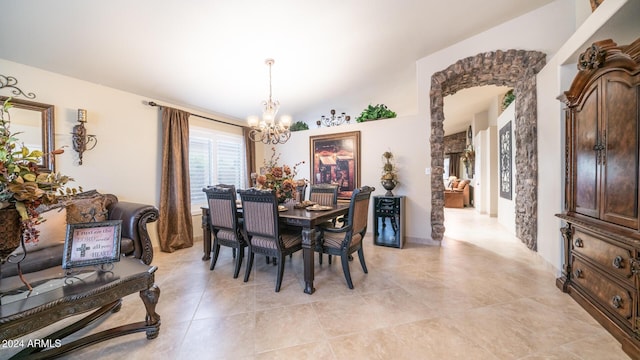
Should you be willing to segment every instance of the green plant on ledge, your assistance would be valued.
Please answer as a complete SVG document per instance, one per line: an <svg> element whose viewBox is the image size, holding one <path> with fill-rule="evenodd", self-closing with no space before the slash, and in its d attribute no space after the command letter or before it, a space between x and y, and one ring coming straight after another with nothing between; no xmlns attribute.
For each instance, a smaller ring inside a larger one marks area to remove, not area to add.
<svg viewBox="0 0 640 360"><path fill-rule="evenodd" d="M290 131L297 131L308 130L309 128L307 124L301 121L297 121L290 126Z"/></svg>
<svg viewBox="0 0 640 360"><path fill-rule="evenodd" d="M512 90L509 90L504 96L502 102L502 110L505 110L515 99L515 95L512 88Z"/></svg>
<svg viewBox="0 0 640 360"><path fill-rule="evenodd" d="M387 108L387 106L383 104L379 104L374 106L370 105L365 109L362 112L359 117L355 118L357 122L362 122L366 121L373 120L388 118L394 118L398 115L396 113Z"/></svg>

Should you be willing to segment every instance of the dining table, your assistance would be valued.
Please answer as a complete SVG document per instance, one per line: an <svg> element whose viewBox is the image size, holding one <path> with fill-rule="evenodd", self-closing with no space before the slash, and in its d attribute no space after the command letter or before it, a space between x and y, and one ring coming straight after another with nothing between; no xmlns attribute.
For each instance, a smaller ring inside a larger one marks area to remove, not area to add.
<svg viewBox="0 0 640 360"><path fill-rule="evenodd" d="M315 263L314 258L315 238L316 226L331 220L347 214L349 209L349 202L339 202L335 205L323 207L319 210L315 210L317 207L298 207L295 202L285 202L282 206L287 207L278 212L281 224L297 227L301 229L303 259L304 277L305 284L304 293L311 294L315 293L314 283ZM208 207L202 207L203 248L204 252L203 260L210 260L212 241L209 220L209 211ZM238 212L241 216L242 209L239 207Z"/></svg>

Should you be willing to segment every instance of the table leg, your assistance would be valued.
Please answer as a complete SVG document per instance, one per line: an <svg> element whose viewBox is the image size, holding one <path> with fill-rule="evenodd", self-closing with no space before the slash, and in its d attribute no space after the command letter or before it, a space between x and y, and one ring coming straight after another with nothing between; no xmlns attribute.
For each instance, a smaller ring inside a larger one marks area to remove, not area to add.
<svg viewBox="0 0 640 360"><path fill-rule="evenodd" d="M302 231L302 249L303 253L304 273L305 287L304 292L308 294L312 294L315 290L313 285L314 277L314 258L315 236L315 228L304 228Z"/></svg>
<svg viewBox="0 0 640 360"><path fill-rule="evenodd" d="M160 315L155 312L155 308L160 296L160 289L154 284L148 289L140 291L140 296L145 306L147 314L146 317L145 322L147 326L155 326L152 328L146 330L147 339L153 339L157 337L159 332L160 320Z"/></svg>
<svg viewBox="0 0 640 360"><path fill-rule="evenodd" d="M202 259L203 261L210 260L212 243L210 227L209 226L209 208L202 208L202 218L203 240L203 248L204 254Z"/></svg>

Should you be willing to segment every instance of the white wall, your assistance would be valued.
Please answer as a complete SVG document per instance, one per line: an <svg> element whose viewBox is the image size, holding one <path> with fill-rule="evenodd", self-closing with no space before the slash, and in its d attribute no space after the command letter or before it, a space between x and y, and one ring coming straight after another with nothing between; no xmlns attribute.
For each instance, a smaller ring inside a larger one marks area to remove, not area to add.
<svg viewBox="0 0 640 360"><path fill-rule="evenodd" d="M498 137L498 149L497 153L498 159L498 175L500 175L500 141L499 134L501 129L511 120L511 137L512 141L511 148L511 173L512 195L512 199L506 199L500 196L500 190L498 187L498 211L497 218L499 223L505 227L510 233L515 235L515 181L516 177L515 156L514 136L515 132L515 102L512 102L500 115L497 119ZM500 186L500 176L498 179L498 186Z"/></svg>
<svg viewBox="0 0 640 360"><path fill-rule="evenodd" d="M475 138L476 160L476 164L477 174L474 178L475 190L474 188L475 210L479 213L495 217L498 211L497 190L497 166L496 161L497 143L496 126L489 126L486 130L481 130Z"/></svg>
<svg viewBox="0 0 640 360"><path fill-rule="evenodd" d="M481 53L490 51L512 49L520 49L540 51L552 55L571 35L575 28L575 0L557 0L548 5L449 47L417 61L419 116L430 125L430 101L429 94L432 75L461 59ZM426 192L429 196L422 200L425 204L421 219L425 222L430 222L431 205L430 200L430 183L425 181ZM419 155L430 159L430 150L427 148L425 153Z"/></svg>
<svg viewBox="0 0 640 360"><path fill-rule="evenodd" d="M393 190L394 195L406 195L406 234L410 242L431 244L430 231L430 223L424 219L430 215L426 211L427 204L430 200L427 185L430 181L430 176L425 174L425 170L428 166L429 160L421 155L428 151L429 141L429 134L428 125L421 116L405 116L397 118L358 123L329 128L318 128L314 126L305 131L293 132L290 140L285 144L276 147L281 156L281 162L291 165L304 160L305 164L299 167L298 178L310 179L310 136L344 132L360 131L361 144L360 155L360 184L372 186L376 188L374 195L382 195L386 192L380 183L383 163L382 158L382 152L391 151L394 155L398 172L399 185ZM271 153L270 148L266 146L265 157L269 157Z"/></svg>
<svg viewBox="0 0 640 360"><path fill-rule="evenodd" d="M489 171L488 157L484 154L488 152L487 141L487 129L485 129L478 132L478 133L474 138L476 161L475 160L476 173L474 180L475 187L474 191L475 207L476 212L483 214L487 214L489 205L489 191L488 191L486 178Z"/></svg>
<svg viewBox="0 0 640 360"><path fill-rule="evenodd" d="M479 135L480 131L485 130L489 124L488 111L484 111L480 113L473 114L471 122L473 135L472 142L475 154L474 169L474 176L470 183L473 188L473 206L478 213L483 205L483 198L482 200L483 193L481 185L483 174L483 170L481 166L481 158L482 150Z"/></svg>
<svg viewBox="0 0 640 360"><path fill-rule="evenodd" d="M546 6L416 61L419 109L418 115L331 128L317 129L295 133L287 144L279 147L283 161L290 163L309 159L309 136L328 133L361 130L361 183L377 186L376 194L383 193L379 180L382 151L391 150L396 155L399 169L400 185L393 193L407 196L407 234L416 241L430 242L431 191L430 176L425 175L425 168L430 166L429 138L430 134L429 95L431 75L466 57L484 52L510 48L543 51L551 56L562 46L557 55L550 59L538 78L539 192L538 253L556 268L560 268L561 252L558 229L560 225L553 215L560 211L563 158L561 104L555 99L565 87L562 65L570 63L576 52L581 52L592 38L611 33L623 45L639 35L638 0L607 0L587 18L574 35L576 8L583 9L587 0L557 0ZM56 146L70 145L70 132L76 121L77 108L88 110L87 132L98 135L98 144L95 149L86 153L84 165L78 167L76 154L68 147L66 153L57 158L57 169L76 178L76 185L116 194L123 200L158 205L160 173L160 117L158 109L142 104L147 100L161 101L44 71L0 59L3 74L17 77L21 89L38 94L36 101L56 105ZM301 169L300 174L308 177L308 163ZM194 109L184 109L194 113L215 117ZM605 26L610 18L615 20L616 26ZM617 13L632 19L618 19ZM194 228L199 229L199 222L194 221Z"/></svg>
<svg viewBox="0 0 640 360"><path fill-rule="evenodd" d="M489 191L488 198L489 203L488 206L488 215L492 217L497 217L498 208L499 186L498 178L499 180L499 163L497 162L498 146L497 127L494 124L487 129L487 140L488 154L489 174L487 174L488 190Z"/></svg>
<svg viewBox="0 0 640 360"><path fill-rule="evenodd" d="M75 179L71 186L81 186L86 190L95 189L101 192L115 194L120 200L150 204L159 206L159 189L161 170L161 115L158 109L144 104L144 101L153 101L170 106L174 106L159 100L125 92L16 63L0 59L0 67L3 75L17 78L19 87L26 92L32 92L36 94L34 101L55 105L55 147L65 147L65 153L56 157L56 170ZM77 110L80 108L86 109L88 120L86 124L88 134L97 134L98 142L94 149L84 153L82 166L77 164L77 154L71 146L71 133L73 126L77 124ZM149 227L152 240L157 246L156 222ZM197 234L200 227L200 220L196 217L194 221L194 229ZM182 108L192 113L213 117L214 115ZM201 122L206 126L214 126L214 122L198 120L192 121ZM3 89L0 95L11 96L9 89ZM233 119L218 118L233 123Z"/></svg>
<svg viewBox="0 0 640 360"><path fill-rule="evenodd" d="M538 107L538 171L538 254L559 274L562 263L562 240L559 230L562 224L554 215L563 211L564 155L564 122L562 106L556 97L569 87L577 71L575 65L577 55L585 50L593 41L611 38L622 45L629 43L640 35L640 0L607 0L600 5L580 26L548 62L546 67L538 74L537 81Z"/></svg>

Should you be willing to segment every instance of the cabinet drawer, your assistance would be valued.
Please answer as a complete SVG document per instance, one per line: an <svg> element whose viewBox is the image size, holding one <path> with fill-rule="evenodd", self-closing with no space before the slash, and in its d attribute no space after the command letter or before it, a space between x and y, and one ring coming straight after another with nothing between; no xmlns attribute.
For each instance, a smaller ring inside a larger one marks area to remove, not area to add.
<svg viewBox="0 0 640 360"><path fill-rule="evenodd" d="M583 289L596 300L598 304L609 312L615 314L632 328L633 326L632 321L633 314L634 298L633 291L629 290L604 276L601 272L580 259L572 256L572 279L574 284Z"/></svg>
<svg viewBox="0 0 640 360"><path fill-rule="evenodd" d="M616 245L608 241L575 228L572 247L574 252L590 259L601 266L603 270L611 274L614 274L633 286L633 275L631 270L630 261L633 257L633 251Z"/></svg>

